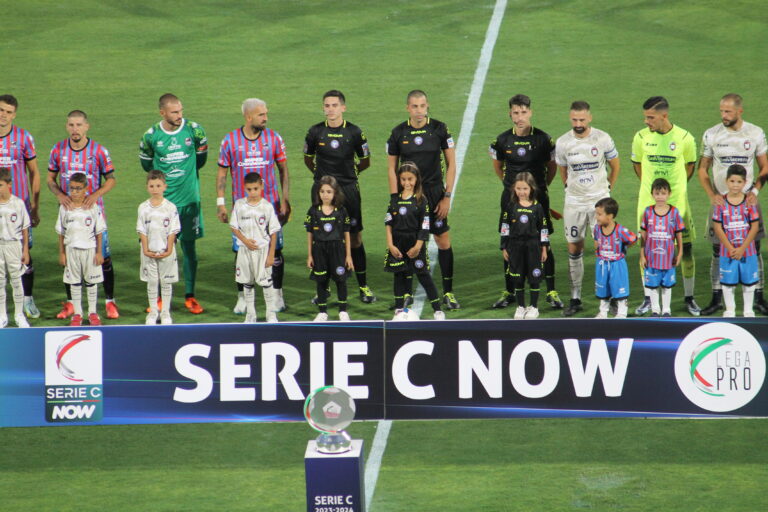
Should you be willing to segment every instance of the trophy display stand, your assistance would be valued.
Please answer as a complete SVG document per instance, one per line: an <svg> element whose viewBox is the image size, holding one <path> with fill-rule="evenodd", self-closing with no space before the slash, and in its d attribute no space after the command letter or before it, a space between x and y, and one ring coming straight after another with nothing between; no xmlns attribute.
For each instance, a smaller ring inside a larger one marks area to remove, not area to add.
<svg viewBox="0 0 768 512"><path fill-rule="evenodd" d="M353 398L344 390L331 386L318 389L309 395L305 403L304 416L311 427L321 433L316 440L309 441L305 454L305 466L307 501L307 512L365 512L364 469L363 440L353 440L344 429L352 423L356 410Z"/></svg>

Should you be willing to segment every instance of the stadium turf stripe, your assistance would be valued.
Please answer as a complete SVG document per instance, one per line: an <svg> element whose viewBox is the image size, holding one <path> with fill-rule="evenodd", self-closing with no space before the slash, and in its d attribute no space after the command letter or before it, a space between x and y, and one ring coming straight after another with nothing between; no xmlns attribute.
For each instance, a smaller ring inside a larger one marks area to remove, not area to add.
<svg viewBox="0 0 768 512"><path fill-rule="evenodd" d="M500 28L506 7L506 0L497 0L486 34L485 40L483 45L475 72L466 107L464 112L458 140L456 146L456 173L454 187L450 201L452 205L456 195L466 153L469 145L477 111ZM419 287L414 298L413 308L420 316L425 303L425 292ZM435 267L434 262L436 262L438 249L434 239L430 239L428 246L429 261L433 263L433 273ZM440 283L436 283L438 290L440 290Z"/></svg>
<svg viewBox="0 0 768 512"><path fill-rule="evenodd" d="M383 457L392 423L392 420L379 420L376 432L365 470L365 490L366 510L370 512L371 503L375 490L382 459Z"/></svg>

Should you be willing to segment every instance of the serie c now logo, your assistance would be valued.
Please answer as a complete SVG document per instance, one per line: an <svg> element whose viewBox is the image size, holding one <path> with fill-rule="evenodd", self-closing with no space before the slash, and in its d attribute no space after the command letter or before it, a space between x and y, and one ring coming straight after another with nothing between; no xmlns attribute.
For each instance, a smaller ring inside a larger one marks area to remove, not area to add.
<svg viewBox="0 0 768 512"><path fill-rule="evenodd" d="M678 385L685 396L693 403L703 409L714 412L726 412L735 410L744 406L757 396L765 379L766 365L764 353L756 338L744 328L730 323L717 322L703 325L695 329L684 338L677 351L675 361L675 374Z"/></svg>

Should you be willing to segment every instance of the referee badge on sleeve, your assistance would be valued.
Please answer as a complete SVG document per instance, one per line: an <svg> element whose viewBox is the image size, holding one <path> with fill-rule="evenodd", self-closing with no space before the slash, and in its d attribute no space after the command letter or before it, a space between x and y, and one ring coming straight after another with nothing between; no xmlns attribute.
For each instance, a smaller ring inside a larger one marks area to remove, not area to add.
<svg viewBox="0 0 768 512"><path fill-rule="evenodd" d="M510 229L509 228L509 224L505 223L502 223L501 226L501 236L509 236Z"/></svg>
<svg viewBox="0 0 768 512"><path fill-rule="evenodd" d="M429 217L425 217L423 220L422 225L422 230L427 230L430 228L430 224Z"/></svg>

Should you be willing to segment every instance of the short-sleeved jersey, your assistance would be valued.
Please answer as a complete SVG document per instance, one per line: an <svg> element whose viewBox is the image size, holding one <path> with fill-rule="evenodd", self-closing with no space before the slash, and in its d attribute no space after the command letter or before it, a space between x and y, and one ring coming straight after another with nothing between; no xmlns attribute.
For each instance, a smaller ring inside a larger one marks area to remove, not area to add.
<svg viewBox="0 0 768 512"><path fill-rule="evenodd" d="M641 220L641 229L647 233L644 250L647 261L648 267L663 270L670 269L674 267L676 233L681 232L685 229L684 223L678 209L673 206L663 215L657 214L654 206L648 206L645 211Z"/></svg>
<svg viewBox="0 0 768 512"><path fill-rule="evenodd" d="M547 191L547 163L554 159L555 145L552 138L545 132L533 126L529 135L522 136L515 134L515 127L502 133L490 144L489 151L491 158L503 162L503 183L505 188L509 188L514 182L517 175L521 172L530 172L534 177L540 191Z"/></svg>
<svg viewBox="0 0 768 512"><path fill-rule="evenodd" d="M622 225L616 223L613 230L608 235L604 234L600 225L596 225L593 231L593 236L597 244L596 256L600 259L610 261L617 261L625 258L626 254L626 249L637 241L637 235Z"/></svg>
<svg viewBox="0 0 768 512"><path fill-rule="evenodd" d="M754 181L754 168L756 156L765 154L768 149L765 133L759 126L744 121L740 130L732 130L726 127L721 123L712 127L704 133L702 143L702 157L712 158L712 171L715 188L719 194L726 194L728 190L726 183L727 168L733 164L741 164L747 171L747 177L744 191L746 192L752 185Z"/></svg>
<svg viewBox="0 0 768 512"><path fill-rule="evenodd" d="M274 207L268 200L264 199L260 200L257 204L252 205L247 202L247 198L241 198L236 201L233 208L230 223L231 227L240 231L245 238L256 241L257 245L261 248L266 248L270 242L271 235L280 231L281 227L276 214ZM237 238L238 247L244 247L243 243Z"/></svg>
<svg viewBox="0 0 768 512"><path fill-rule="evenodd" d="M565 202L570 205L577 206L592 206L600 199L610 195L610 188L608 178L608 161L618 157L618 152L612 138L604 131L591 127L588 135L582 138L577 137L572 129L559 138L556 143L555 158L557 165L567 169L567 185L565 189Z"/></svg>
<svg viewBox="0 0 768 512"><path fill-rule="evenodd" d="M416 164L421 174L422 182L425 187L443 183L444 162L443 151L454 147L453 138L446 124L435 119L428 118L425 126L418 128L412 127L409 120L398 125L392 130L386 145L387 154L391 156L397 156L399 163L411 161Z"/></svg>
<svg viewBox="0 0 768 512"><path fill-rule="evenodd" d="M115 171L109 152L98 142L88 139L86 146L79 150L72 149L68 138L55 144L51 151L47 170L59 174L59 186L64 193L68 193L70 177L76 173L84 173L87 178L87 193L91 194L101 187L102 179ZM103 211L103 198L99 196L98 202Z"/></svg>
<svg viewBox="0 0 768 512"><path fill-rule="evenodd" d="M167 188L164 195L178 207L200 202L199 177L197 166L197 155L207 154L208 146L207 137L202 126L190 120L183 119L181 125L176 131L168 132L162 127L162 123L157 123L147 130L141 139L139 155L140 159L152 162L153 168L162 171L166 177Z"/></svg>
<svg viewBox="0 0 768 512"><path fill-rule="evenodd" d="M12 175L12 179L11 194L25 201L29 200L29 185L26 167L27 162L36 158L36 153L34 140L31 134L25 130L16 126L12 126L10 132L6 135L0 138L0 168L10 168Z"/></svg>
<svg viewBox="0 0 768 512"><path fill-rule="evenodd" d="M414 196L405 199L398 195L398 196L391 198L385 218L385 224L391 227L394 236L398 234L409 235L416 235L419 240L427 241L429 237L430 220L429 217L429 207L425 197L419 204Z"/></svg>
<svg viewBox="0 0 768 512"><path fill-rule="evenodd" d="M664 178L670 183L671 193L668 202L679 209L682 217L686 218L688 206L687 193L688 174L685 166L696 161L696 144L692 135L686 130L675 125L666 133L651 132L649 128L638 131L633 138L631 161L635 163L640 163L642 168L640 193L638 199L638 219L647 206L655 203L651 191L651 185L656 178Z"/></svg>
<svg viewBox="0 0 768 512"><path fill-rule="evenodd" d="M56 232L64 236L64 246L79 249L87 249L96 248L96 238L97 234L102 233L106 230L106 224L101 209L98 205L94 205L89 209L85 209L81 207L70 209L60 206L57 220L55 228Z"/></svg>
<svg viewBox="0 0 768 512"><path fill-rule="evenodd" d="M310 207L307 213L304 224L307 232L312 233L313 241L336 241L345 239L344 233L350 231L351 225L349 216L343 207L336 208L329 214L324 213L321 205Z"/></svg>
<svg viewBox="0 0 768 512"><path fill-rule="evenodd" d="M501 248L506 248L509 243L513 241L522 241L537 240L542 244L548 244L549 240L549 230L543 208L540 203L534 201L532 205L528 206L523 206L516 201L510 201L502 214L501 235Z"/></svg>
<svg viewBox="0 0 768 512"><path fill-rule="evenodd" d="M11 195L8 201L4 203L0 202L0 241L8 242L9 241L23 241L23 230L31 228L31 221L24 202L18 197Z"/></svg>
<svg viewBox="0 0 768 512"><path fill-rule="evenodd" d="M168 237L173 234L178 234L181 228L178 211L175 205L165 198L158 206L152 205L149 199L139 205L138 210L136 230L147 237L147 246L150 251L156 253L162 253L166 251L168 247Z"/></svg>
<svg viewBox="0 0 768 512"><path fill-rule="evenodd" d="M716 205L714 209L712 220L721 224L724 232L730 243L735 247L739 247L743 244L749 233L752 223L760 221L756 206L748 206L745 197L743 201L736 205L732 204L728 201L727 196L724 196L724 205ZM753 240L745 251L744 256L749 256L757 254L756 246ZM728 256L728 249L724 244L720 244L720 256Z"/></svg>
<svg viewBox="0 0 768 512"><path fill-rule="evenodd" d="M262 178L264 182L264 188L263 197L273 205L276 205L279 201L278 181L275 169L276 163L286 161L285 145L281 136L273 130L265 127L254 140L247 138L242 127L227 134L221 142L218 165L225 168L229 168L232 179L232 196L233 202L245 197L244 179L247 174L257 172Z"/></svg>
<svg viewBox="0 0 768 512"><path fill-rule="evenodd" d="M304 153L306 157L315 157L315 169L314 178L317 182L322 176L333 176L342 185L347 185L353 183L357 180L357 174L355 166L355 156L359 159L369 158L370 154L368 143L366 137L359 127L345 120L340 127L329 127L327 121L311 126L305 138Z"/></svg>

